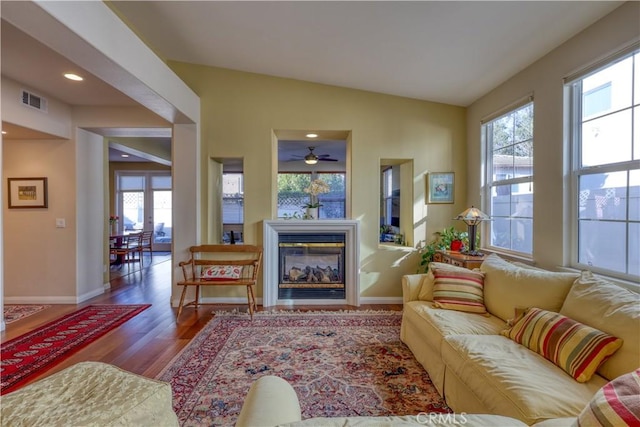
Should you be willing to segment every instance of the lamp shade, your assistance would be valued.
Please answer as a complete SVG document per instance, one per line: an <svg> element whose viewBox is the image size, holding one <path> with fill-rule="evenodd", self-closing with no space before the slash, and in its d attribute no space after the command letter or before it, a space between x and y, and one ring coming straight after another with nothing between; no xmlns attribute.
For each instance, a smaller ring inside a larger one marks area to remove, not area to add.
<svg viewBox="0 0 640 427"><path fill-rule="evenodd" d="M461 220L466 223L468 227L469 243L469 248L464 252L467 254L477 256L482 256L482 253L476 251L476 227L480 222L491 219L489 216L473 206L460 213L455 219L457 220Z"/></svg>
<svg viewBox="0 0 640 427"><path fill-rule="evenodd" d="M467 209L455 217L456 220L460 220L464 221L468 225L476 225L482 221L488 220L492 219L488 215L476 208L472 206L472 207Z"/></svg>

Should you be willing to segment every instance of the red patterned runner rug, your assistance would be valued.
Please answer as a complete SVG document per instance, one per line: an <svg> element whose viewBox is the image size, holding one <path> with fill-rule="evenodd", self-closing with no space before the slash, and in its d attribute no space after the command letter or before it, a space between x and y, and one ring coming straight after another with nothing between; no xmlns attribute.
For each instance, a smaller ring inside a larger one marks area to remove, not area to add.
<svg viewBox="0 0 640 427"><path fill-rule="evenodd" d="M255 314L252 322L246 314L218 313L160 375L160 379L171 383L174 396L174 407L182 426L209 425L234 425L250 385L258 378L265 375L277 375L287 380L294 388L300 400L303 419L315 417L413 415L423 412L450 412L431 382L428 375L399 337L401 312L386 311L366 312L349 311L345 312L264 312Z"/></svg>
<svg viewBox="0 0 640 427"><path fill-rule="evenodd" d="M74 352L94 341L151 306L149 303L144 305L91 305L62 317L25 334L3 343L1 347L0 364L0 371L1 383L0 394L4 394L14 390L31 377L39 373L69 356Z"/></svg>

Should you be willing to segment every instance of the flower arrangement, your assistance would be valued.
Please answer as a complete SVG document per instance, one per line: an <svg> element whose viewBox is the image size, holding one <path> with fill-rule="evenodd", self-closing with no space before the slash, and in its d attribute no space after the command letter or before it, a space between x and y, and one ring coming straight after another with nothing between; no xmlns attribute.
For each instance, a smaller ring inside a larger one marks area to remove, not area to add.
<svg viewBox="0 0 640 427"><path fill-rule="evenodd" d="M110 225L113 225L117 223L119 219L119 217L115 215L110 215L109 220Z"/></svg>
<svg viewBox="0 0 640 427"><path fill-rule="evenodd" d="M310 195L310 201L303 207L310 208L317 208L321 206L318 199L318 195L322 193L329 193L330 189L327 183L326 183L320 179L316 179L311 182L309 186L302 191Z"/></svg>

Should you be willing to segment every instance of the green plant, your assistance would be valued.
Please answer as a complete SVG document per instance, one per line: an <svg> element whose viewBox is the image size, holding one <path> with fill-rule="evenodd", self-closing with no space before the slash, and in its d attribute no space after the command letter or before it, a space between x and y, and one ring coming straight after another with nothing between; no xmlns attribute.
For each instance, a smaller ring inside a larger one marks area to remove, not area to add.
<svg viewBox="0 0 640 427"><path fill-rule="evenodd" d="M420 249L421 261L419 267L418 272L426 273L428 270L429 264L433 259L436 252L440 250L449 250L452 241L457 240L461 240L464 247L468 247L469 243L468 232L463 232L456 230L453 226L434 233L435 237L432 241ZM476 246L478 246L480 238L479 233L476 234Z"/></svg>

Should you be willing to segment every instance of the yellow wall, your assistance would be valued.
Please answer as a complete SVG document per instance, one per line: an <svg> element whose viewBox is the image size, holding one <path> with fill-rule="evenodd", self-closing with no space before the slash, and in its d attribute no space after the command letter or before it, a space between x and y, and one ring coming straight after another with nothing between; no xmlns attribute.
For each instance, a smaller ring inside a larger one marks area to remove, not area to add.
<svg viewBox="0 0 640 427"><path fill-rule="evenodd" d="M76 197L75 142L68 140L15 140L5 139L3 149L3 184L10 177L48 177L48 208L28 209L8 209L5 203L3 231L5 249L4 258L4 295L8 302L35 303L43 301L69 303L76 295ZM65 218L67 228L56 228L56 218ZM13 298L22 298L15 302Z"/></svg>
<svg viewBox="0 0 640 427"><path fill-rule="evenodd" d="M433 232L453 224L452 218L465 208L466 190L466 117L464 108L374 93L184 63L170 63L171 68L201 97L202 184L201 199L203 226L202 237L205 242L210 194L216 194L207 181L210 158L244 157L245 195L245 242L262 244L262 220L274 218L277 209L274 205L275 176L272 166L275 153L271 138L272 130L342 130L351 132L351 217L361 221L361 296L366 297L397 297L401 295L401 275L416 272L418 262L417 255L400 249L394 251L378 245L379 221L379 159L413 159L414 242L431 240ZM455 171L457 180L455 205L424 205L424 174L430 172ZM224 295L222 290L215 296Z"/></svg>

